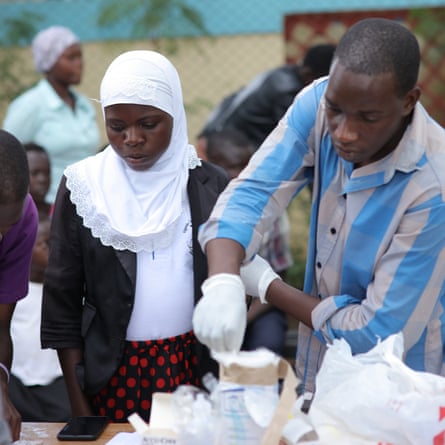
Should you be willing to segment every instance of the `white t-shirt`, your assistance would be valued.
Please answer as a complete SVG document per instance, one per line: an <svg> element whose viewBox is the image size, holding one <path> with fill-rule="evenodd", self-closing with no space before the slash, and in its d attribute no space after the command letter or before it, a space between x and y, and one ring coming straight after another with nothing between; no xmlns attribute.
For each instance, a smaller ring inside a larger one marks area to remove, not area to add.
<svg viewBox="0 0 445 445"><path fill-rule="evenodd" d="M179 335L192 330L192 318L194 306L194 285L192 239L192 231L190 211L188 205L180 217L179 228L171 245L167 248L149 252L143 251L137 253L137 272L135 298L133 310L127 330L127 340L134 340L139 341L161 339Z"/></svg>
<svg viewBox="0 0 445 445"><path fill-rule="evenodd" d="M41 311L43 283L38 283L30 282L28 295L17 303L14 312L11 323L11 335L13 343L13 358L11 370L12 374L20 379L24 385L30 386L35 385L46 385L52 382L56 378L62 376L62 374L56 350L50 349L41 350L40 339Z"/></svg>

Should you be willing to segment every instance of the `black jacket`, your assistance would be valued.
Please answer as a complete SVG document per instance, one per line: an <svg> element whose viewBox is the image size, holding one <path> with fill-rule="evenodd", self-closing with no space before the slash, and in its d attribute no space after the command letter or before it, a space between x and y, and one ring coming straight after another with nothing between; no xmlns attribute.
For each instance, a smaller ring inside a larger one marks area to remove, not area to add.
<svg viewBox="0 0 445 445"><path fill-rule="evenodd" d="M304 84L299 73L298 65L284 65L261 74L254 79L245 87L223 99L210 116L201 133L207 135L214 131L219 131L225 128L234 128L247 136L257 148L276 126L293 101L297 93L303 88Z"/></svg>
<svg viewBox="0 0 445 445"><path fill-rule="evenodd" d="M77 370L81 387L89 394L96 394L108 381L117 368L123 354L126 332L133 306L136 278L136 254L129 251L119 251L103 245L98 238L93 237L90 230L84 226L71 201L63 178L58 193L52 222L49 263L45 274L42 310L41 339L42 348L79 348L84 350L84 363L79 365ZM195 304L201 296L200 286L207 275L207 261L197 241L198 226L207 219L220 193L227 185L227 176L220 168L204 162L202 166L190 171L188 187L192 224L194 261L194 284ZM202 375L209 371L217 372L216 363L210 359L208 350L199 344L198 353Z"/></svg>

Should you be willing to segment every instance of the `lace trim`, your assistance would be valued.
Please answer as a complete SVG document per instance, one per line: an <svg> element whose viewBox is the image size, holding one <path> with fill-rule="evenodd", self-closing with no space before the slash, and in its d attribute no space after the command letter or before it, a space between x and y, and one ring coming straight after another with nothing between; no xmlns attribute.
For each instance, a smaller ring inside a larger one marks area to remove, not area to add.
<svg viewBox="0 0 445 445"><path fill-rule="evenodd" d="M108 94L105 94L107 90L103 91L104 96L101 101L105 104L113 103L113 100L117 98L121 99L123 97L131 98L136 97L141 100L148 102L156 102L160 99L159 95L167 95L171 100L172 93L168 83L164 83L157 79L156 82L145 77L129 76L125 79L122 89L109 89L112 91Z"/></svg>
<svg viewBox="0 0 445 445"><path fill-rule="evenodd" d="M201 160L198 156L195 147L192 145L188 145L189 152L188 161L188 168L190 169L194 169L199 166L199 168L202 164Z"/></svg>
<svg viewBox="0 0 445 445"><path fill-rule="evenodd" d="M88 184L88 180L83 162L71 165L66 169L65 174L67 180L66 184L71 193L71 201L75 204L78 215L82 217L84 225L91 230L93 236L101 240L102 244L106 246L110 246L118 250L128 250L136 253L144 250L149 252L168 247L172 242L176 232L180 216L161 232L144 235L133 236L122 233L113 228L109 219L106 215L99 213L93 201ZM195 147L189 144L189 150L188 163L189 169L194 169L202 164L196 153ZM183 207L181 214L184 210L184 202Z"/></svg>
<svg viewBox="0 0 445 445"><path fill-rule="evenodd" d="M149 252L168 247L171 243L176 232L179 220L179 217L161 232L151 234L136 236L127 235L114 229L106 215L98 213L96 207L93 203L91 198L91 194L87 185L85 171L79 168L70 168L69 173L67 170L67 186L71 193L71 201L75 204L77 212L82 218L85 226L91 230L93 236L100 239L103 245L112 247L118 250L128 250L136 253L144 250Z"/></svg>

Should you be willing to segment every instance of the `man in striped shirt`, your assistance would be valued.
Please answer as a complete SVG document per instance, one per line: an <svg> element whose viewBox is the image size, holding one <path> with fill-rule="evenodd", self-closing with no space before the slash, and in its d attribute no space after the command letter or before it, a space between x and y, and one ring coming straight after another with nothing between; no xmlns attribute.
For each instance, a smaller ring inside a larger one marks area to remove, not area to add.
<svg viewBox="0 0 445 445"><path fill-rule="evenodd" d="M417 85L420 57L418 42L410 31L396 21L372 18L359 21L347 31L338 44L329 77L320 79L304 89L237 179L233 180L218 201L210 218L200 229L200 241L208 256L209 277L203 285L203 298L195 309L194 330L199 339L214 350L238 350L241 343L245 324L245 292L276 305L300 321L297 354L297 374L302 380L302 391L314 391L316 373L320 366L327 345L337 338L345 338L354 353L368 352L380 339L401 331L404 337L406 364L416 370L445 375L444 356L445 316L445 131L427 113L419 102L420 90ZM259 247L262 236L298 192L310 182L314 186L304 291L294 289L280 280L265 262L257 257L249 264Z"/></svg>

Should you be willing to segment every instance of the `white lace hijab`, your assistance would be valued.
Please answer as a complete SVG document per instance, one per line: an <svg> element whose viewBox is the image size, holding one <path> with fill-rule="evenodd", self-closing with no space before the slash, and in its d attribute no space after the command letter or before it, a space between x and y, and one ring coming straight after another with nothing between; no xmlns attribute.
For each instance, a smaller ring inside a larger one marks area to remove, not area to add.
<svg viewBox="0 0 445 445"><path fill-rule="evenodd" d="M100 91L100 101L103 109L112 104L127 104L150 105L165 111L173 117L173 128L170 143L167 149L157 162L147 171L135 171L128 167L110 145L101 153L71 165L64 172L67 179L67 186L71 193L71 201L75 204L77 212L83 219L84 224L103 244L119 250L127 249L134 252L146 251L150 252L170 245L174 237L181 214L184 210L187 197L186 188L190 169L201 164L194 147L188 144L186 117L183 102L181 86L177 71L167 58L156 52L139 50L124 53L116 58L109 66L102 81Z"/></svg>

